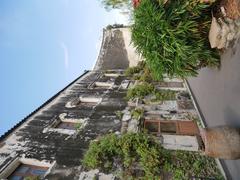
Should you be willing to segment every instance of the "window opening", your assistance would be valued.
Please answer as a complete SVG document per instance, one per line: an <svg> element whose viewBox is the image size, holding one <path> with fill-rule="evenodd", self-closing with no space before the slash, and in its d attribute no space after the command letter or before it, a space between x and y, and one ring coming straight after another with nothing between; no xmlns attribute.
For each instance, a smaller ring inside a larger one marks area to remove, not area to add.
<svg viewBox="0 0 240 180"><path fill-rule="evenodd" d="M69 122L65 122L61 121L55 128L64 129L72 130L76 130L77 129L77 125L78 123Z"/></svg>
<svg viewBox="0 0 240 180"><path fill-rule="evenodd" d="M149 121L145 121L145 128L148 132L153 133L158 133L159 131L159 122Z"/></svg>
<svg viewBox="0 0 240 180"><path fill-rule="evenodd" d="M35 166L31 165L23 164L21 163L8 178L10 180L22 180L27 177L36 177L43 178L48 169L48 167Z"/></svg>
<svg viewBox="0 0 240 180"><path fill-rule="evenodd" d="M156 134L160 133L165 134L170 134L187 135L194 136L199 134L199 130L197 125L195 122L191 121L183 120L185 121L179 120L168 120L170 121L164 120L151 120L145 119L144 125L144 129L146 129L149 133Z"/></svg>
<svg viewBox="0 0 240 180"><path fill-rule="evenodd" d="M176 134L177 131L176 127L176 123L174 122L160 122L160 131L161 133L165 133Z"/></svg>
<svg viewBox="0 0 240 180"><path fill-rule="evenodd" d="M80 98L76 98L71 101L67 102L68 103L64 106L68 108L73 108L81 105L94 106L101 102L101 98L93 97L78 97Z"/></svg>
<svg viewBox="0 0 240 180"><path fill-rule="evenodd" d="M96 89L102 89L106 88L110 88L115 84L112 82L95 82L92 87Z"/></svg>

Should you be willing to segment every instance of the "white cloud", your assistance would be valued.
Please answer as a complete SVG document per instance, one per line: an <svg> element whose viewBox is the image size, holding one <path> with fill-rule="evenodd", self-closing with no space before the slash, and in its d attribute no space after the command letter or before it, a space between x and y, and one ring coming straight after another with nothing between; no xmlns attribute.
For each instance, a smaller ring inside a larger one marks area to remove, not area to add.
<svg viewBox="0 0 240 180"><path fill-rule="evenodd" d="M64 42L60 42L60 45L64 52L64 60L65 68L68 69L69 65L69 54L68 49L65 43Z"/></svg>
<svg viewBox="0 0 240 180"><path fill-rule="evenodd" d="M97 62L101 47L102 43L102 38L104 37L100 36L98 40L97 40L95 44L96 52L97 52L96 55L95 60L92 66L92 68L93 70Z"/></svg>

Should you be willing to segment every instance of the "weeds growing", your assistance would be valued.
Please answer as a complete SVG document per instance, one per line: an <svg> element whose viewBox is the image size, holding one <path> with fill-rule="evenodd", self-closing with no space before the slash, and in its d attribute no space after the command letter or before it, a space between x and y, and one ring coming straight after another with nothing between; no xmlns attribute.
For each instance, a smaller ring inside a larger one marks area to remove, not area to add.
<svg viewBox="0 0 240 180"><path fill-rule="evenodd" d="M199 153L182 151L172 151L163 149L162 147L154 137L144 133L128 133L120 136L113 134L109 134L104 136L100 139L91 143L89 149L86 153L82 162L85 168L89 169L93 169L97 168L106 173L114 172L120 176L120 179L132 178L145 179L159 179L163 172L167 172L172 174L174 180L190 179L193 177L211 177L215 179L223 179L215 163L214 159L199 155Z"/></svg>
<svg viewBox="0 0 240 180"><path fill-rule="evenodd" d="M151 95L155 96L155 98L150 100L152 101L152 102L168 100L172 100L176 99L176 92L171 90L159 90L154 87L155 86L151 84L146 82L142 82L144 83L139 84L134 87L129 89L127 93L127 99L130 100L136 99L136 98L140 99L144 99L145 96Z"/></svg>

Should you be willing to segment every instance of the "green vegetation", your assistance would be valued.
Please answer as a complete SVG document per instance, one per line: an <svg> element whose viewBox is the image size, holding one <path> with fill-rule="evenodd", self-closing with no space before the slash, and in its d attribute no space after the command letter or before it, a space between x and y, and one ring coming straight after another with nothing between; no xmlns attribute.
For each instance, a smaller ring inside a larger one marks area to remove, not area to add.
<svg viewBox="0 0 240 180"><path fill-rule="evenodd" d="M171 100L175 100L176 98L176 92L171 90L157 90L159 91L155 92L156 99L152 100L153 101L158 101Z"/></svg>
<svg viewBox="0 0 240 180"><path fill-rule="evenodd" d="M145 66L145 62L141 61L140 61L137 66L127 68L125 72L125 75L128 76L134 76L136 74L141 73Z"/></svg>
<svg viewBox="0 0 240 180"><path fill-rule="evenodd" d="M143 74L142 72L141 76L139 80L143 82L147 82L150 83L155 80L152 75L152 73L151 73L149 68L146 66L145 66L143 70Z"/></svg>
<svg viewBox="0 0 240 180"><path fill-rule="evenodd" d="M125 71L125 75L129 77L132 77L133 80L138 80L142 82L146 82L150 83L155 80L152 75L152 73L151 73L149 68L145 62L146 61L140 61L137 66L133 67L126 68L128 69Z"/></svg>
<svg viewBox="0 0 240 180"><path fill-rule="evenodd" d="M141 119L144 115L144 109L140 108L136 108L131 111L131 116L136 119Z"/></svg>
<svg viewBox="0 0 240 180"><path fill-rule="evenodd" d="M92 142L84 157L83 162L84 167L88 169L93 169L98 168L104 172L113 172L121 176L121 179L137 177L139 179L159 179L162 172L168 172L172 174L175 180L191 179L189 177L213 177L218 179L222 179L220 173L215 164L214 159L202 156L198 153L179 151L170 151L162 148L155 138L144 133L128 133L121 136L118 136L114 134L110 134L106 135L97 141ZM120 169L122 169L120 173Z"/></svg>
<svg viewBox="0 0 240 180"><path fill-rule="evenodd" d="M140 67L136 66L135 67L131 67L127 68L126 72L125 70L125 75L128 76L132 76L137 73L140 73L142 69Z"/></svg>
<svg viewBox="0 0 240 180"><path fill-rule="evenodd" d="M123 28L125 26L122 24L112 24L114 25L110 25L106 26L106 28L107 30L119 28Z"/></svg>
<svg viewBox="0 0 240 180"><path fill-rule="evenodd" d="M123 112L121 111L116 111L115 113L117 117L121 120L123 116Z"/></svg>
<svg viewBox="0 0 240 180"><path fill-rule="evenodd" d="M76 122L75 127L78 132L81 128L82 126L82 123L77 123Z"/></svg>
<svg viewBox="0 0 240 180"><path fill-rule="evenodd" d="M132 88L128 89L127 96L127 98L128 100L137 98L142 99L146 96L150 94L154 93L155 89L153 85L148 83L142 83L140 84L139 84Z"/></svg>
<svg viewBox="0 0 240 180"><path fill-rule="evenodd" d="M210 177L214 178L218 180L222 180L224 179L221 174L218 168L217 168L215 160L212 158L201 155L199 153L183 151L170 151L171 156L170 161L169 161L164 164L164 170L170 172L172 172L174 179L177 180L189 179L189 177Z"/></svg>
<svg viewBox="0 0 240 180"><path fill-rule="evenodd" d="M144 99L144 97L148 95L152 95L156 97L150 101L152 101L152 102L168 100L172 100L176 99L176 92L171 90L158 90L151 84L146 82L142 82L144 83L139 84L134 87L129 89L127 93L127 99L130 100L138 98L140 99Z"/></svg>
<svg viewBox="0 0 240 180"><path fill-rule="evenodd" d="M141 133L137 134L129 133L130 134L125 134L118 138L117 135L111 134L107 135L101 139L97 142L91 142L89 149L85 155L83 161L83 165L88 168L92 169L99 168L103 171L109 172L110 171L115 171L119 169L116 165L117 164L121 165L124 170L124 176L133 176L135 170L136 162L140 167L140 168L144 173L145 177L147 177L151 179L155 176L159 176L159 168L161 164L165 161L165 156L163 152L164 151L160 145L156 143L154 139L145 134ZM160 159L157 157L161 157Z"/></svg>
<svg viewBox="0 0 240 180"><path fill-rule="evenodd" d="M219 64L219 56L217 52L211 49L208 40L208 33L211 21L211 6L208 4L203 4L196 0L168 0L164 5L164 0L141 0L140 4L134 11L134 23L132 27L132 40L139 53L141 53L146 60L146 62L150 69L155 79L162 79L164 73L170 76L185 77L195 75L197 74L197 69L204 66L215 65Z"/></svg>

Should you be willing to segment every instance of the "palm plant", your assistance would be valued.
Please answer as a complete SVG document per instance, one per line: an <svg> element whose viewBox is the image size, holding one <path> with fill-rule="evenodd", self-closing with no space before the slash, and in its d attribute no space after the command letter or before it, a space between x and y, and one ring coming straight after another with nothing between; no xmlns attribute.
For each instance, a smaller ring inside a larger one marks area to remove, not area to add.
<svg viewBox="0 0 240 180"><path fill-rule="evenodd" d="M138 51L138 52L142 54L156 79L162 79L164 74L168 74L170 76L184 77L196 75L199 68L208 65L215 65L219 63L219 56L216 50L211 50L208 40L208 33L210 25L211 13L211 9L210 5L202 4L195 0L168 0L166 4L164 0L142 0L139 6L134 10L134 23L132 27L132 40Z"/></svg>

